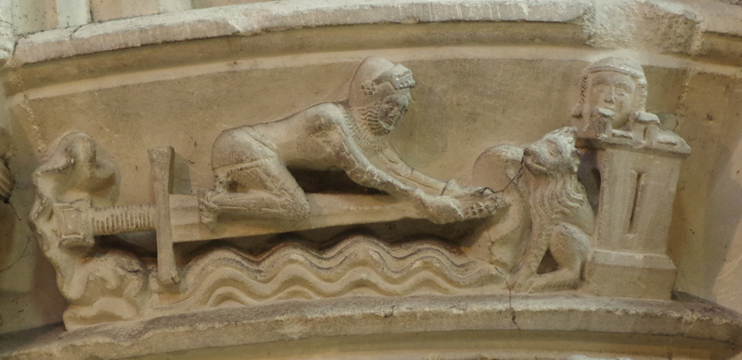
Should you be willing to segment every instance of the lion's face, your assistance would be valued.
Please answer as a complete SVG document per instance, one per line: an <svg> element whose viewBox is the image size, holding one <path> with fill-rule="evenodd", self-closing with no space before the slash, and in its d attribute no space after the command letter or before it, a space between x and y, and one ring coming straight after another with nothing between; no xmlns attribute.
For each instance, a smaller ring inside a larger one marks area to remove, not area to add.
<svg viewBox="0 0 742 360"><path fill-rule="evenodd" d="M535 142L524 149L524 161L525 165L530 172L536 175L545 175L551 173L576 173L580 161L578 151L575 146L576 127L566 127L550 132L541 139Z"/></svg>

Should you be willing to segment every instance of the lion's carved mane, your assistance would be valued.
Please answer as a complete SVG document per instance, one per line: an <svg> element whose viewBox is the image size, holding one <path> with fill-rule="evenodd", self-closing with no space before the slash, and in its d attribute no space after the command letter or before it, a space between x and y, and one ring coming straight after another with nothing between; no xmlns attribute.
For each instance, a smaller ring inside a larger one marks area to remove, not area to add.
<svg viewBox="0 0 742 360"><path fill-rule="evenodd" d="M532 223L531 235L522 261L515 278L515 288L521 291L534 292L538 291L567 289L577 287L582 277L582 269L590 249L590 236L593 230L593 212L589 204L585 189L578 179L576 173L580 162L575 144L576 128L566 127L551 132L539 140L524 149L523 163L528 175L528 194L526 195ZM547 264L546 255L550 255L551 265Z"/></svg>

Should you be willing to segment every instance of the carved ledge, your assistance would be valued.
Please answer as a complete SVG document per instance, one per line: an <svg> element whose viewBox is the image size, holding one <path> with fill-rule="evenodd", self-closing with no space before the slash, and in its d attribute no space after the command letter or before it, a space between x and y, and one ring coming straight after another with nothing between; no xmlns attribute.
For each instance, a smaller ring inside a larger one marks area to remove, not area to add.
<svg viewBox="0 0 742 360"><path fill-rule="evenodd" d="M0 359L157 358L166 353L208 359L216 346L232 355L268 358L317 357L364 358L370 352L391 358L467 358L608 360L603 351L625 356L728 359L742 350L742 316L712 304L670 299L673 287L723 301L712 280L734 277L716 265L733 263L737 230L712 226L729 220L723 191L740 192L728 151L738 145L737 115L742 8L719 4L696 7L682 0L487 1L371 0L360 4L339 0L287 0L118 20L20 37L15 53L0 21L0 60L11 58L3 70L17 157L13 173L23 177L13 205L35 203L29 218L39 244L28 245L8 279L30 268L27 286L42 289L43 269L34 253L39 247L54 268L62 300L34 292L20 311L67 301L62 324L43 331L0 336ZM8 197L14 182L0 150L0 200ZM35 313L13 327L58 321L62 310L48 316ZM639 57L645 66L623 57L604 58L591 64L577 77L586 62L606 56ZM307 185L300 180L303 171L323 174ZM27 234L16 226L11 249ZM573 125L563 128L576 101ZM658 85L649 96L647 77Z"/></svg>
<svg viewBox="0 0 742 360"><path fill-rule="evenodd" d="M454 21L472 22L487 21L526 21L567 23L583 16L590 7L583 1L564 6L563 2L552 0L541 2L524 7L508 1L470 0L451 2L433 2L421 0L406 0L400 1L378 0L364 4L333 0L320 3L304 0L290 0L278 4L263 2L219 8L211 8L85 25L73 28L52 30L32 35L20 41L13 65L20 65L74 56L155 44L228 36L253 36L268 32L328 26L399 23L404 24L449 22Z"/></svg>
<svg viewBox="0 0 742 360"><path fill-rule="evenodd" d="M232 57L224 43L225 39L252 56L294 54L301 45L289 36L274 42L274 34L307 29L318 41L312 45L312 52L365 50L406 47L413 42L416 46L458 46L462 43L490 46L494 45L564 46L572 49L590 46L601 49L634 49L657 48L659 53L708 57L738 66L742 37L735 27L742 11L738 6L719 4L698 7L679 1L638 1L600 7L606 1L537 1L524 6L505 0L464 0L449 2L417 0L377 0L372 3L352 4L342 1L289 0L278 3L263 2L219 8L211 8L116 20L36 33L20 39L9 66L22 69L24 65L49 62L49 68L34 67L17 73L21 76L12 80L6 91L10 94L37 86L120 72L125 62L127 71L209 62ZM355 26L352 32L322 31L335 26L373 25L373 30ZM621 24L632 24L642 30L627 36ZM62 68L51 61L71 57L80 62L67 62ZM614 7L631 7L636 11L615 13ZM106 53L113 57L90 58L84 55ZM636 17L628 14L647 14L647 18ZM673 26L676 22L685 26Z"/></svg>
<svg viewBox="0 0 742 360"><path fill-rule="evenodd" d="M440 297L382 298L355 297L312 301L293 301L261 307L220 309L176 315L143 321L96 326L66 333L61 327L49 328L39 332L0 336L0 358L11 360L59 360L89 358L118 359L150 355L149 360L176 353L180 359L207 358L215 354L253 354L276 359L299 355L304 357L322 354L323 358L354 358L363 354L393 354L403 346L405 359L423 359L437 354L442 358L474 358L478 356L514 359L537 356L549 359L560 359L576 353L585 354L585 342L589 341L595 351L607 350L628 356L642 350L642 356L704 358L727 358L742 345L742 315L710 303L644 300L587 298L571 296L509 296L505 294ZM328 348L336 349L334 355L326 354Z"/></svg>

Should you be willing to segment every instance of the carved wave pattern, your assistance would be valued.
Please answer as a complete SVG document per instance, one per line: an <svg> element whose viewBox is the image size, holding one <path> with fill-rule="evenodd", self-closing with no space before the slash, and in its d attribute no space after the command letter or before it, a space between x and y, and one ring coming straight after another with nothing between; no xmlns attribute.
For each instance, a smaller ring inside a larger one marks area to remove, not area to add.
<svg viewBox="0 0 742 360"><path fill-rule="evenodd" d="M418 241L391 245L369 236L353 236L328 249L315 250L298 243L283 243L265 254L258 256L249 255L230 248L214 250L195 259L187 266L184 281L187 286L191 286L174 306L189 310L228 305L253 305L265 302L289 299L313 299L335 297L346 295L370 295L403 296L422 294L465 294L491 292L502 287L503 278L494 266L484 262L467 258L456 249L438 241Z"/></svg>

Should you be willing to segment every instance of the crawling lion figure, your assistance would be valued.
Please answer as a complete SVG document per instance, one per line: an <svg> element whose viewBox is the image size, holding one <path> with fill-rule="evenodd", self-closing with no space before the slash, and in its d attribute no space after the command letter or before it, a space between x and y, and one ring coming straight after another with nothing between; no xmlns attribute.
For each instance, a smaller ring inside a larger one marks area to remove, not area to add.
<svg viewBox="0 0 742 360"><path fill-rule="evenodd" d="M212 151L212 165L215 175L215 189L199 191L199 206L202 223L212 229L217 225L219 214L225 213L256 218L296 221L310 217L311 207L305 193L288 168L324 171L341 170L356 184L384 192L398 200L409 201L415 205L422 216L433 222L440 224L490 217L498 206L498 199L488 188L459 186L456 181L443 182L415 170L404 161L391 143L391 134L406 111L411 99L410 91L416 85L411 70L382 58L369 57L360 64L351 82L348 98L340 102L321 103L300 111L284 119L224 130L215 141Z"/></svg>
<svg viewBox="0 0 742 360"><path fill-rule="evenodd" d="M519 268L514 277L514 290L531 292L568 289L577 287L581 281L583 267L589 253L594 223L594 214L588 200L585 188L578 180L577 171L580 162L578 152L575 147L576 127L565 127L549 133L523 150L523 162L528 174L528 202L532 224L531 236ZM552 259L546 260L549 253Z"/></svg>

